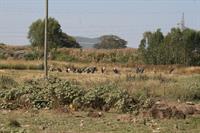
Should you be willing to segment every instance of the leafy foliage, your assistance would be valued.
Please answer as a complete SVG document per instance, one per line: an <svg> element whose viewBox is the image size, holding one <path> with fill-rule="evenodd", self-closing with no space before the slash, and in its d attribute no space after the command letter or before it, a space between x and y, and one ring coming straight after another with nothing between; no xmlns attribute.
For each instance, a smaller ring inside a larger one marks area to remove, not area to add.
<svg viewBox="0 0 200 133"><path fill-rule="evenodd" d="M130 112L134 110L135 104L137 104L137 101L132 97L125 91L123 91L117 87L112 85L103 85L105 86L100 86L87 92L85 96L84 97L84 103L86 107L91 107L97 109L101 109L107 110L114 109L117 111L126 112Z"/></svg>
<svg viewBox="0 0 200 133"><path fill-rule="evenodd" d="M1 75L0 78L0 91L3 89L9 89L18 85L18 83L10 77L8 76Z"/></svg>
<svg viewBox="0 0 200 133"><path fill-rule="evenodd" d="M75 57L68 54L66 54L62 52L58 51L55 51L50 54L52 55L51 58L52 60L65 61L72 61L70 62L75 61L77 60Z"/></svg>
<svg viewBox="0 0 200 133"><path fill-rule="evenodd" d="M42 58L41 57L41 56L40 52L39 52L35 50L33 51L28 53L24 55L24 59L27 60L34 60Z"/></svg>
<svg viewBox="0 0 200 133"><path fill-rule="evenodd" d="M66 106L72 105L77 108L82 109L87 108L91 108L103 110L108 110L113 109L120 112L131 112L135 109L135 105L139 102L132 97L125 91L123 91L117 87L112 85L106 85L97 87L86 91L75 85L73 85L68 81L63 80L56 78L50 78L47 80L42 79L26 81L23 85L16 87L11 88L13 89L8 89L1 91L0 99L4 100L0 104L0 108L7 109L25 108L31 108L33 107L38 109L45 108L53 108L61 106Z"/></svg>
<svg viewBox="0 0 200 133"><path fill-rule="evenodd" d="M61 38L60 42L61 40L59 47L75 48L81 48L81 47L77 41L76 41L74 37L73 39L73 37L66 34L67 33L62 33Z"/></svg>
<svg viewBox="0 0 200 133"><path fill-rule="evenodd" d="M49 107L47 108L52 108L56 102L57 103L63 105L71 103L77 97L79 97L84 94L84 91L75 86L71 85L68 81L63 81L59 79L55 78L51 78L47 80L47 81L43 79L33 80L25 82L24 85L8 90L7 90L3 92L1 97L2 97L8 102L13 102L13 105L18 105L17 107L23 106L22 103L25 105L30 104L29 106L34 107L39 109L42 108Z"/></svg>
<svg viewBox="0 0 200 133"><path fill-rule="evenodd" d="M72 47L76 48L80 48L80 45L76 42L74 38L70 36L63 32L62 31L61 26L57 20L53 18L49 18L48 23L48 44L50 49L54 48L63 47L67 47L72 48ZM43 20L40 19L34 22L33 22L29 29L28 35L28 39L30 40L32 46L41 48L42 46L43 48L44 38L44 30L45 24L44 20Z"/></svg>
<svg viewBox="0 0 200 133"><path fill-rule="evenodd" d="M181 84L175 83L174 88L169 88L168 92L167 93L168 96L172 98L172 97L178 99L185 101L189 100L190 101L199 101L200 99L200 80L199 76L193 76L189 78L189 81L188 78L184 78L180 80Z"/></svg>
<svg viewBox="0 0 200 133"><path fill-rule="evenodd" d="M159 29L155 32L148 32L144 33L144 37L141 41L139 48L140 54L142 57L145 63L150 64L156 64L154 65L161 64L174 64L195 65L200 65L199 63L200 57L200 32L190 29L186 29L182 31L180 29L174 28L172 28L170 33L168 33L165 37Z"/></svg>

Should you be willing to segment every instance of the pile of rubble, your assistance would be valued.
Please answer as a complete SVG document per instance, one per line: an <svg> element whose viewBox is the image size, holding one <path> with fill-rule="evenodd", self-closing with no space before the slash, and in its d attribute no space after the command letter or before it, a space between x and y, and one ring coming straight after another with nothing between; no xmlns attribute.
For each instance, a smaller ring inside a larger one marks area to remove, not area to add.
<svg viewBox="0 0 200 133"><path fill-rule="evenodd" d="M188 103L171 104L163 102L156 102L147 112L146 114L149 116L150 116L156 119L169 119L171 118L184 119L189 115L191 115L200 114L200 105L196 105L188 102Z"/></svg>

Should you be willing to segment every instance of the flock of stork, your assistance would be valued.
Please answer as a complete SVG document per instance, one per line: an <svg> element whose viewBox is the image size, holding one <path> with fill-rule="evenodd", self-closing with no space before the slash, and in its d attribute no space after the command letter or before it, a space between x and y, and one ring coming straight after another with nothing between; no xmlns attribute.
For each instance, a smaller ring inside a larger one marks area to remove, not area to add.
<svg viewBox="0 0 200 133"><path fill-rule="evenodd" d="M98 70L96 66L84 67L79 68L77 67L71 66L63 68L63 69L58 67L54 67L51 65L49 69L49 71L54 72L64 72L71 73L69 72L76 73L81 73L79 74L84 73L90 73L94 74L94 73L98 72ZM144 67L136 67L135 72L139 74L140 72L140 74L144 73L145 69ZM120 70L118 68L114 67L112 70L112 72L116 74L120 74ZM106 67L102 67L101 66L100 71L102 74L106 72L107 71Z"/></svg>
<svg viewBox="0 0 200 133"><path fill-rule="evenodd" d="M97 72L98 72L98 70L96 66L83 67L67 66L63 68L58 67L54 67L52 64L49 68L49 71L54 72L60 72L75 73L86 73L90 74L89 73L93 74ZM120 74L120 69L115 67L112 69L111 70L106 68L107 67L102 67L99 69L102 74L107 73L105 72L111 71L116 74ZM143 74L145 72L145 68L143 67L137 67L139 66L136 67L133 69L135 73L139 74ZM168 73L171 74L175 69L173 66L171 69L170 67ZM154 70L154 73L156 73L156 70Z"/></svg>

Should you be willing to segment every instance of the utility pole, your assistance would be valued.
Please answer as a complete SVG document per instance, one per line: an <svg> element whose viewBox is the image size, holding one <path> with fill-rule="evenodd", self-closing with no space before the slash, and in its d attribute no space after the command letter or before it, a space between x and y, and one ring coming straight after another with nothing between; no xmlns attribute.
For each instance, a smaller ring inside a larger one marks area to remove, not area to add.
<svg viewBox="0 0 200 133"><path fill-rule="evenodd" d="M182 14L182 18L180 22L179 21L178 25L182 32L183 31L187 28L185 25L185 16L183 12Z"/></svg>
<svg viewBox="0 0 200 133"><path fill-rule="evenodd" d="M181 27L182 32L184 29L185 31L186 26L185 28L185 16L183 12L182 14Z"/></svg>
<svg viewBox="0 0 200 133"><path fill-rule="evenodd" d="M45 5L45 32L44 47L44 67L45 79L49 78L48 77L48 66L47 62L48 58L47 60L48 56L47 58L48 54L48 0L46 0Z"/></svg>

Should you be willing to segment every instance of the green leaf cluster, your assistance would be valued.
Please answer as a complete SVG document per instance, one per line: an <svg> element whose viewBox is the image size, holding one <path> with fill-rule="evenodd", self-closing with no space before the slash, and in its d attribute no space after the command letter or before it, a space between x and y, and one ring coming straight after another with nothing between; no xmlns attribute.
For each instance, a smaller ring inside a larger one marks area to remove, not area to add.
<svg viewBox="0 0 200 133"><path fill-rule="evenodd" d="M72 105L74 107L78 109L85 109L90 108L107 111L112 109L118 112L132 112L137 108L135 108L139 101L133 97L127 92L122 90L116 86L111 84L112 85L106 85L100 86L90 89L86 91L86 90L70 83L69 81L63 80L56 78L52 77L47 80L42 79L32 80L27 81L22 84L24 85L19 85L10 89L5 89L1 90L0 101L0 108L4 109L29 108L35 108L39 109L46 108L50 109Z"/></svg>
<svg viewBox="0 0 200 133"><path fill-rule="evenodd" d="M49 18L48 21L48 48L51 49L62 47L75 48L80 48L80 46L73 37L68 35L62 31L61 26L58 21L54 18ZM44 37L45 21L41 19L36 20L38 21L33 22L29 28L28 37L28 38L30 42L33 47L43 48L44 44Z"/></svg>
<svg viewBox="0 0 200 133"><path fill-rule="evenodd" d="M157 65L160 64L164 65L169 64L173 64L194 65L200 65L200 61L199 63L200 57L200 32L195 30L189 29L181 30L178 28L173 28L165 37L159 28L156 32L145 32L141 41L139 48L140 55L143 59L145 63L149 64L153 64Z"/></svg>

